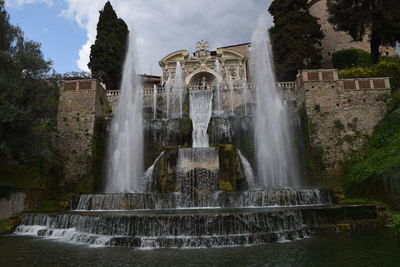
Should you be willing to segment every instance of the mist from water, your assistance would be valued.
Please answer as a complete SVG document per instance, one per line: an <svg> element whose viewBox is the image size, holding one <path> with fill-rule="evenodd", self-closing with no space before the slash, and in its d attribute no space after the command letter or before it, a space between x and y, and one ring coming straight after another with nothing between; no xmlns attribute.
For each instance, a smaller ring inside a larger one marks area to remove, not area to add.
<svg viewBox="0 0 400 267"><path fill-rule="evenodd" d="M267 20L265 15L259 19L257 27L253 35L252 40L251 61L255 66L253 76L253 81L256 86L256 105L255 128L255 145L256 149L258 184L263 187L277 187L300 186L300 175L297 158L297 154L294 145L292 131L289 124L288 109L276 87L273 64L273 59L270 40L267 27Z"/></svg>
<svg viewBox="0 0 400 267"><path fill-rule="evenodd" d="M139 76L137 74L137 66L138 60L135 41L133 37L134 33L131 32L129 39L128 49L124 64L122 81L120 89L121 93L118 100L118 107L111 124L111 128L108 147L107 178L105 191L109 193L128 192L139 191L143 174L143 132L142 109L143 96L142 95L142 87Z"/></svg>

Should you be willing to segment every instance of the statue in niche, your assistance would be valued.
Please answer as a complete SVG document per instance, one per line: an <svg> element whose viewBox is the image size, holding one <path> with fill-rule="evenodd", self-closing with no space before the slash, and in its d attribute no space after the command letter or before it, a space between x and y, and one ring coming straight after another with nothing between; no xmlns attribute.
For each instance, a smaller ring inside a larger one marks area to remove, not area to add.
<svg viewBox="0 0 400 267"><path fill-rule="evenodd" d="M204 76L203 76L200 83L200 87L203 89L207 89L206 77Z"/></svg>

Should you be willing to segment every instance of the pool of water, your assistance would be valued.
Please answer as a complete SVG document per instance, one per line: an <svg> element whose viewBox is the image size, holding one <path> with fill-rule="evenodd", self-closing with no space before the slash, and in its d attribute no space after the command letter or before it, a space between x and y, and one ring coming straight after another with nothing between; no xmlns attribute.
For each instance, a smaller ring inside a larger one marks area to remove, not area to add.
<svg viewBox="0 0 400 267"><path fill-rule="evenodd" d="M0 236L0 266L22 266L26 265L37 266L124 266L132 265L137 266L386 266L400 266L400 237L396 237L391 231L382 230L371 232L345 233L323 233L315 234L310 238L288 243L278 243L259 246L247 247L196 249L168 249L142 250L127 248L118 248L90 247L83 245L69 244L38 238L18 236Z"/></svg>

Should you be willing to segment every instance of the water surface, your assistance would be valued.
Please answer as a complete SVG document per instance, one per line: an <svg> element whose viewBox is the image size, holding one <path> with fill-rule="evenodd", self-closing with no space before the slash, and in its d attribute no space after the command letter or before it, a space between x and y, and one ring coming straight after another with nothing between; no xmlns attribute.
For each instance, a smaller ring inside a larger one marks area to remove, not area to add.
<svg viewBox="0 0 400 267"><path fill-rule="evenodd" d="M129 248L98 248L82 245L61 243L56 241L30 237L14 236L0 236L0 266L85 266L231 266L386 266L400 266L400 238L388 231L378 231L376 232L346 233L326 233L316 234L311 238L288 243L280 243L249 247L220 248L204 249L169 249L141 250Z"/></svg>

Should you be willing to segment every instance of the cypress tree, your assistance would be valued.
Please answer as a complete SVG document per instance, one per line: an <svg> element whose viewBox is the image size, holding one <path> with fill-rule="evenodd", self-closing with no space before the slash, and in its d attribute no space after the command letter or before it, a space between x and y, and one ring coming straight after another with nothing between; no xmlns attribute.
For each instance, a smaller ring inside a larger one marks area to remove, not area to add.
<svg viewBox="0 0 400 267"><path fill-rule="evenodd" d="M93 77L98 79L105 84L108 90L115 90L119 89L122 77L123 65L127 47L127 43L129 32L127 25L122 19L118 18L110 2L108 0L100 14L99 21L97 25L97 34L95 43L91 46L90 61L88 65Z"/></svg>
<svg viewBox="0 0 400 267"><path fill-rule="evenodd" d="M307 6L307 0L274 0L270 6L269 11L273 17L274 21L274 26L270 29L270 33L276 70L277 80L282 81L288 81L295 80L298 69L305 69L320 68L322 58L321 51L321 41L324 36L321 27L318 23L318 19L310 15Z"/></svg>

